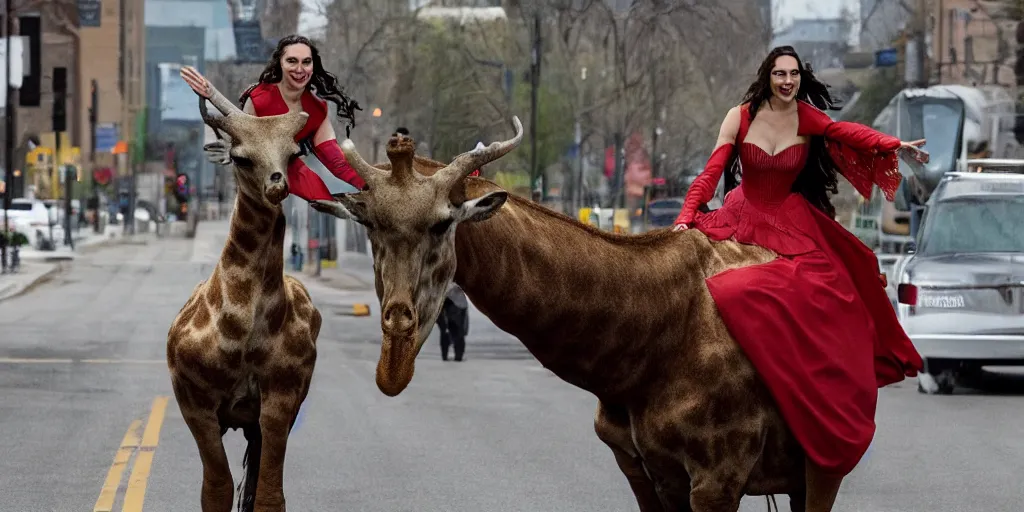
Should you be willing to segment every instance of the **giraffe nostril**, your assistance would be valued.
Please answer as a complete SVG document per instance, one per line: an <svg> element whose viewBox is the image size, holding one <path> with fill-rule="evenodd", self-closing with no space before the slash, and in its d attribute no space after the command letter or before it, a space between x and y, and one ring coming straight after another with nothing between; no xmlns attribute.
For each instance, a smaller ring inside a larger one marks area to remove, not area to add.
<svg viewBox="0 0 1024 512"><path fill-rule="evenodd" d="M386 329L391 330L404 331L412 328L414 324L414 320L412 308L408 304L402 303L394 303L385 310L383 316L383 322Z"/></svg>
<svg viewBox="0 0 1024 512"><path fill-rule="evenodd" d="M270 177L270 181L273 183L279 183L283 177L283 174L280 172L273 172Z"/></svg>

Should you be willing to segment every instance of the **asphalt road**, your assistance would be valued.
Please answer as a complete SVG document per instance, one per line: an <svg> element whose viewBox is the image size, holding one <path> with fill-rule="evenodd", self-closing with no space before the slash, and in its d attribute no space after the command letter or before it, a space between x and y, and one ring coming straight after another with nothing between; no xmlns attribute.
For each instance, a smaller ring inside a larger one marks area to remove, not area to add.
<svg viewBox="0 0 1024 512"><path fill-rule="evenodd" d="M375 309L372 318L335 315L339 303L372 298L372 293L342 292L311 284L310 289L325 316L313 386L290 441L285 477L286 498L292 511L596 512L638 510L610 454L592 433L594 398L544 371L518 344L474 311L466 363L441 362L435 333L423 350L412 385L398 398L383 397L372 381L380 329ZM159 512L197 510L201 473L197 450L172 398L164 357L167 327L195 284L207 274L216 252L184 240L164 240L145 246L105 248L76 261L53 280L0 305L0 511L84 511L101 501L111 510ZM871 451L843 487L836 510L860 512L1021 511L1024 498L1020 478L1024 465L1024 406L1003 380L991 390L948 397L919 396L912 381L881 391L877 436ZM240 431L225 435L236 478L240 475L243 445ZM100 495L122 441L123 474L115 466L108 492ZM766 510L764 499L747 498L742 511Z"/></svg>

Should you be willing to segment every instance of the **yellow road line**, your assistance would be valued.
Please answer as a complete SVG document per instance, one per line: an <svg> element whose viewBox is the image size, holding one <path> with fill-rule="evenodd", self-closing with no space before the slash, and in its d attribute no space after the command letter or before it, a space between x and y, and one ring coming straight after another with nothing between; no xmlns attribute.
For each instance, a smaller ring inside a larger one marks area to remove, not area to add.
<svg viewBox="0 0 1024 512"><path fill-rule="evenodd" d="M169 398L168 396L159 396L154 399L150 414L143 433L141 445L128 481L122 512L141 512L143 505L147 482L152 465L154 453L159 441L159 435L164 419Z"/></svg>
<svg viewBox="0 0 1024 512"><path fill-rule="evenodd" d="M93 512L112 512L117 492L125 469L132 455L141 442L139 432L142 422L137 419L132 421L115 455L113 463L109 469L99 497L94 506Z"/></svg>

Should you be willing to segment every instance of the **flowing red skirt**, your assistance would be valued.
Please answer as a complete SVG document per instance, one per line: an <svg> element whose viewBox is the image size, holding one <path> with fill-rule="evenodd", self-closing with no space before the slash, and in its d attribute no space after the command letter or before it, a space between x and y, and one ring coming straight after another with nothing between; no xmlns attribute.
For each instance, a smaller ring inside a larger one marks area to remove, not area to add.
<svg viewBox="0 0 1024 512"><path fill-rule="evenodd" d="M858 464L874 436L877 389L915 375L923 367L921 358L900 325L879 278L879 267L875 254L847 230L810 205L802 196L793 193L778 207L757 207L745 199L741 186L730 193L721 209L697 217L693 225L713 240L731 239L764 247L779 253L779 258L767 264L728 270L705 280L726 327L745 352L771 392L784 419L810 459L828 473L845 476Z"/></svg>

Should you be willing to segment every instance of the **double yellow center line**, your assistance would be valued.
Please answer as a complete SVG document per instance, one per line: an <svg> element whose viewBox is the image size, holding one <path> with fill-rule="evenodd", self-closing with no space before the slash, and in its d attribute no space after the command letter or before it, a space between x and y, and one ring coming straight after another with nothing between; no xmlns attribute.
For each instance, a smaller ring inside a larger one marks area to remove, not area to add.
<svg viewBox="0 0 1024 512"><path fill-rule="evenodd" d="M142 422L140 418L132 421L115 455L114 460L108 472L99 496L92 512L112 512L125 470L128 466L133 454L137 454L126 486L121 512L141 512L148 479L152 465L154 453L158 445L160 431L164 420L169 396L158 396L153 401L145 428L140 437L138 432Z"/></svg>

